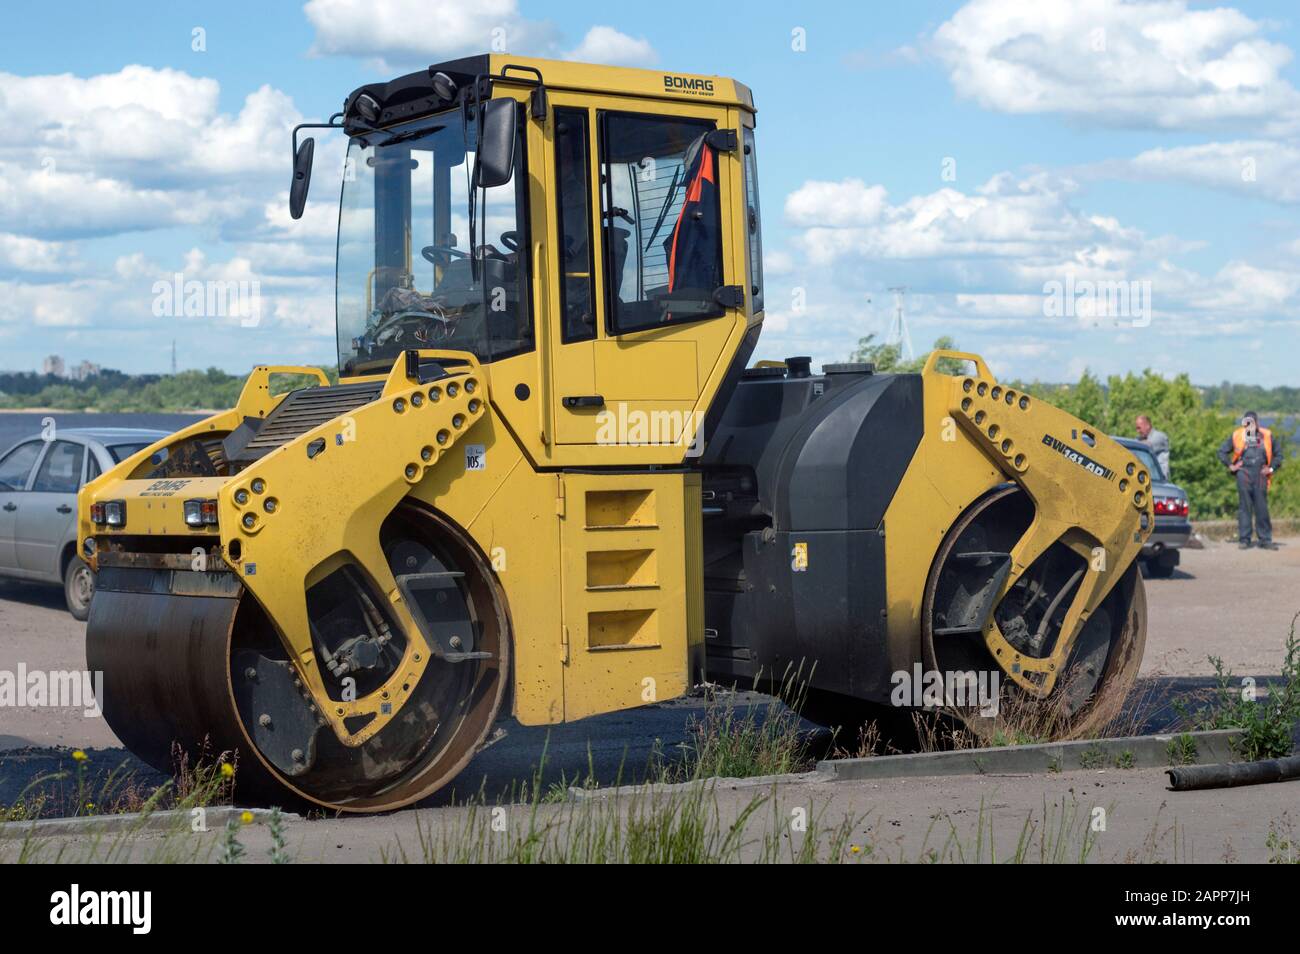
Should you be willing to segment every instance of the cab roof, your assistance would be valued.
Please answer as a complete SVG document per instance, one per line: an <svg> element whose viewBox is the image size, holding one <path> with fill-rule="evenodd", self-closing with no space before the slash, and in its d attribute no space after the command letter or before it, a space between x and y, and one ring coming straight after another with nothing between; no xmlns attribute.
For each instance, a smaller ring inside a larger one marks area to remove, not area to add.
<svg viewBox="0 0 1300 954"><path fill-rule="evenodd" d="M450 77L462 91L473 86L476 77L492 78L493 82L536 86L539 74L546 88L677 101L701 102L740 107L754 113L751 89L740 82L721 76L579 63L494 53L483 54L431 65L426 69L399 77L387 82L368 84L354 90L344 102L345 123L354 117L353 105L363 92L376 99L382 108L376 125L405 121L451 105L439 99L432 86L430 77L440 72Z"/></svg>

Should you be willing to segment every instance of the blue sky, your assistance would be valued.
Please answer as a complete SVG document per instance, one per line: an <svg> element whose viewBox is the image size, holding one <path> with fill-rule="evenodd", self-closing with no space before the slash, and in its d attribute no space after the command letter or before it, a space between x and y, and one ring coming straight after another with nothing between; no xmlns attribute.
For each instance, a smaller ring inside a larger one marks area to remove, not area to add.
<svg viewBox="0 0 1300 954"><path fill-rule="evenodd" d="M844 360L861 334L887 332L895 285L905 285L909 329L918 349L942 334L986 356L999 376L1056 380L1152 367L1163 373L1189 372L1195 380L1293 384L1300 315L1300 36L1292 4L1243 2L1234 6L1106 0L887 4L747 4L742 8L671 2L642 5L481 0L469 8L418 0L314 0L306 4L66 3L15 8L0 39L0 109L7 134L0 146L0 369L33 369L50 352L137 372L166 370L174 337L180 364L240 371L266 360L333 363L331 165L319 159L312 206L299 224L284 213L289 153L287 127L301 118L323 119L359 84L488 47L496 29L514 52L732 75L752 86L757 105L769 311L759 358L809 353L818 361ZM260 323L153 315L153 284L180 271L189 279L258 279L264 298ZM1051 288L1068 280L1149 289L1149 310L1090 299L1064 316L1046 307Z"/></svg>

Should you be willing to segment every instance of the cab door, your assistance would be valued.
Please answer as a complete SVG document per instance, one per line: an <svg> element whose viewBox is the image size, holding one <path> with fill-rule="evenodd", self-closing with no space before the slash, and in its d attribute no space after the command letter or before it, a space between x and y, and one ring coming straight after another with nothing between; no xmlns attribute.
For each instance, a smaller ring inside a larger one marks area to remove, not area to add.
<svg viewBox="0 0 1300 954"><path fill-rule="evenodd" d="M745 327L747 309L730 227L733 211L732 187L739 182L735 137L727 135L732 112L720 107L675 103L667 113L641 103L632 110L616 98L555 95L552 167L554 178L556 298L551 346L553 358L552 412L556 445L675 445L692 432L705 409L703 397L713 390Z"/></svg>

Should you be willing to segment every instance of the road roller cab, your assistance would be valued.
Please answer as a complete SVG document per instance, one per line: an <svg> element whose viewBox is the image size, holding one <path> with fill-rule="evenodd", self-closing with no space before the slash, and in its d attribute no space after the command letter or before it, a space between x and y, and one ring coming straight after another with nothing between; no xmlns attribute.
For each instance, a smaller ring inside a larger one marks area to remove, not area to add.
<svg viewBox="0 0 1300 954"><path fill-rule="evenodd" d="M526 724L553 723L675 698L702 678L769 679L804 661L819 693L880 703L893 673L922 663L1001 672L1026 697L1054 699L1062 672L1092 671L1070 712L1082 719L1106 682L1130 679L1142 632L1131 568L1151 519L1144 472L1125 472L1133 458L1076 420L999 384L975 355L938 355L921 375L875 375L858 368L812 377L805 360L746 371L764 317L754 104L746 87L729 79L495 56L463 59L354 91L324 129L346 135L336 277L338 383L316 368L258 366L235 406L144 450L81 491L79 523L83 552L99 574L88 630L89 665L105 673L104 715L129 748L164 769L174 749L239 752L241 790L271 800L295 797L340 810L372 811L413 802L455 778L506 712ZM316 145L295 130L291 212L303 214ZM939 357L967 373L942 373Z"/></svg>

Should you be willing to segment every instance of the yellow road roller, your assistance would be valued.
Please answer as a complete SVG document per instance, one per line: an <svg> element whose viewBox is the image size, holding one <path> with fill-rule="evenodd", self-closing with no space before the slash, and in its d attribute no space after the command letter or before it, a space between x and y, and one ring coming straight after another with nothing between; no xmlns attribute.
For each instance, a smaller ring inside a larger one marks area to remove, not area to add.
<svg viewBox="0 0 1300 954"><path fill-rule="evenodd" d="M1071 416L998 381L977 355L937 352L920 374L886 374L856 363L812 369L806 357L749 366L764 318L764 293L754 107L750 89L732 79L489 55L460 59L356 90L322 128L347 136L337 239L337 384L319 369L268 365L254 368L235 407L179 431L86 485L79 498L79 543L98 580L87 632L89 668L103 672L103 714L128 749L165 770L176 752L237 753L240 796L365 813L415 803L456 777L506 714L527 725L553 724L674 698L700 682L770 680L803 663L810 699L827 710L837 703L896 704L900 674L993 675L1020 700L1061 710L1060 733L1081 733L1102 718L1097 699L1131 684L1141 657L1146 612L1135 560L1152 525L1149 475L1127 451ZM301 216L310 183L315 139L294 130L291 214Z"/></svg>

